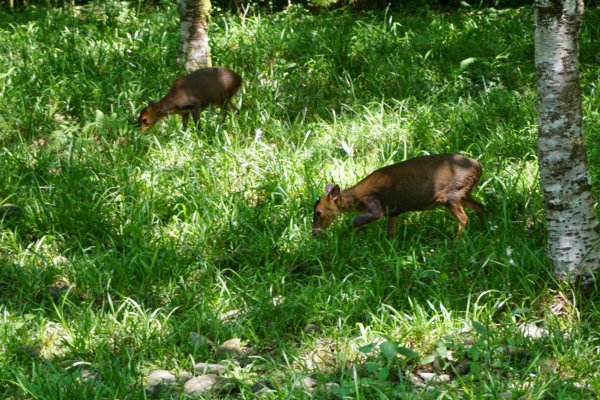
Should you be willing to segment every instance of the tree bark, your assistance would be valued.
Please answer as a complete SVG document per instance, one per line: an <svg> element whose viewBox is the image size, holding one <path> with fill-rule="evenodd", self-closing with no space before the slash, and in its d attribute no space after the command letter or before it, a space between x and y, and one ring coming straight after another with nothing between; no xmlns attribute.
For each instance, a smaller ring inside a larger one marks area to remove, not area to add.
<svg viewBox="0 0 600 400"><path fill-rule="evenodd" d="M600 228L591 191L591 180L588 170L583 132L582 103L579 80L578 39L584 12L583 0L535 0L535 59L538 82L538 152L541 184L543 191L548 233L548 254L554 266L555 275L560 279L571 282L578 281L584 284L590 283L600 264Z"/></svg>
<svg viewBox="0 0 600 400"><path fill-rule="evenodd" d="M180 49L179 62L185 67L186 71L191 72L199 68L211 66L210 48L208 40L208 28L210 19L211 5L210 0L178 0L180 19Z"/></svg>

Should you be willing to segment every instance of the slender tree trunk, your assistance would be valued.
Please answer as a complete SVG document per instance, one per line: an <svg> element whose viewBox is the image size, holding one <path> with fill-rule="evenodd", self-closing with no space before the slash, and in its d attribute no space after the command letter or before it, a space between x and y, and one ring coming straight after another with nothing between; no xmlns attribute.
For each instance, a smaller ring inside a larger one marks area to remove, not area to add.
<svg viewBox="0 0 600 400"><path fill-rule="evenodd" d="M211 8L211 4L210 0L178 0L180 19L180 57L179 61L189 73L199 68L211 66L210 48L208 40L208 30Z"/></svg>
<svg viewBox="0 0 600 400"><path fill-rule="evenodd" d="M535 0L535 59L538 81L538 126L539 133L538 150L541 184L543 191L548 233L548 254L554 265L555 274L560 280L591 282L593 272L600 266L600 226L595 212L591 189L591 181L587 166L582 120L582 101L579 82L578 59L578 38L583 18L584 9L583 0Z"/></svg>

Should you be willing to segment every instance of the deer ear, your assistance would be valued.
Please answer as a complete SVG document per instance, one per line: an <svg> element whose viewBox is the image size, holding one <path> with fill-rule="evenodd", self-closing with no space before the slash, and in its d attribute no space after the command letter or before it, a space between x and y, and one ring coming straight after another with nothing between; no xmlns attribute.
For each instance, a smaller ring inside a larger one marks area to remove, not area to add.
<svg viewBox="0 0 600 400"><path fill-rule="evenodd" d="M327 195L330 200L337 204L338 200L339 199L341 190L339 185L335 185L328 191Z"/></svg>
<svg viewBox="0 0 600 400"><path fill-rule="evenodd" d="M331 191L334 187L335 185L332 183L328 183L326 186L325 191L325 195L329 195Z"/></svg>

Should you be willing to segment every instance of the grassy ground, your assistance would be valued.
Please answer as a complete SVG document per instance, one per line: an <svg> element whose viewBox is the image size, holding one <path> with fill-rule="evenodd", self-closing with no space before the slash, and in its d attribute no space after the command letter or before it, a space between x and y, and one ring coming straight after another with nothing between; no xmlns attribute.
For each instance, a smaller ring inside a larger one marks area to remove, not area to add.
<svg viewBox="0 0 600 400"><path fill-rule="evenodd" d="M535 73L533 62L532 9L457 11L451 14L418 10L397 14L352 14L341 12L313 16L299 10L244 18L216 13L210 32L214 65L225 65L243 74L246 90L236 99L242 111L222 124L215 113L203 113L202 130L182 130L179 118L166 119L146 134L139 133L131 124L147 100L160 98L180 71L175 61L178 36L176 8L137 9L109 1L98 7L66 10L41 8L0 14L0 203L17 203L22 209L21 216L0 221L0 398L143 399L145 377L151 370L192 371L197 361L219 361L213 347L196 340L201 335L216 343L240 337L246 345L245 357L227 373L239 384L238 398L253 398L251 385L266 379L277 389L270 398L309 398L312 394L298 383L308 376L337 387L312 389L315 397L384 398L592 398L600 395L600 306L597 291L588 299L554 281L545 254L545 234L536 158ZM309 235L313 203L330 180L349 187L375 168L424 153L459 152L480 159L485 172L475 196L487 206L485 222L473 217L466 236L456 239L456 222L443 210L405 215L394 240L387 240L384 220L358 233L351 231L349 215L316 240ZM581 39L582 82L589 161L598 199L600 195L600 92L600 9L588 9ZM424 387L421 372L432 372L450 379ZM165 391L159 397L176 397L178 393Z"/></svg>

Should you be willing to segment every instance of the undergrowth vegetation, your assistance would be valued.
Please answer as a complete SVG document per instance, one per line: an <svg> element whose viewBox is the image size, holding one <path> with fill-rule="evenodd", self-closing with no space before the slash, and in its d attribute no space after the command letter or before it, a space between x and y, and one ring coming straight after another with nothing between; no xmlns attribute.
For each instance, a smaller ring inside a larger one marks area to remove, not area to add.
<svg viewBox="0 0 600 400"><path fill-rule="evenodd" d="M458 10L451 13L426 10L354 14L342 11L313 15L296 8L271 15L214 15L210 29L213 64L227 66L244 76L244 90L235 100L241 111L221 122L216 112L203 112L200 130L182 128L180 118L166 118L145 134L132 125L147 100L160 98L181 71L177 65L178 21L175 6L130 8L126 2L100 2L66 10L41 7L0 14L0 203L16 203L23 210L18 217L0 219L0 395L4 398L144 398L144 375L153 369L192 370L196 362L216 359L213 350L189 339L199 334L217 343L240 337L249 349L244 361L233 369L240 392L231 397L252 398L251 384L266 379L277 389L272 398L308 398L314 395L298 384L307 375L331 386L326 395L354 398L592 398L600 395L600 308L597 291L584 301L578 292L555 281L545 254L545 230L536 158L535 78L531 8ZM376 168L414 156L454 151L480 160L484 175L473 196L486 205L485 221L472 218L466 233L458 238L456 223L444 209L403 215L395 238L387 240L384 220L354 233L347 215L317 239L309 236L313 205L329 181L348 187ZM600 10L588 9L581 39L581 76L588 157L596 198L600 198L600 92ZM406 377L434 363L453 378L424 388ZM92 367L101 380L84 376L82 369L64 369L70 359ZM466 363L466 370L458 373L454 361Z"/></svg>

